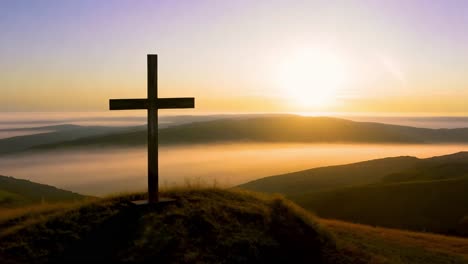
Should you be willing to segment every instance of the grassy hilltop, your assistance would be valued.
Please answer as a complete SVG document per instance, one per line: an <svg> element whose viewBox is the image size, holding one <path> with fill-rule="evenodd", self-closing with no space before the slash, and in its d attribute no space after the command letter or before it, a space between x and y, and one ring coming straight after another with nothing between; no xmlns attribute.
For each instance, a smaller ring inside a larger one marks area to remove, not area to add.
<svg viewBox="0 0 468 264"><path fill-rule="evenodd" d="M281 197L264 195L235 190L205 189L181 189L164 192L164 196L176 199L174 203L158 207L138 207L130 203L131 200L145 198L142 194L128 195L58 206L38 206L33 210L28 209L0 218L0 263L96 263L121 262L144 263L150 262L163 263L339 263L394 263L457 264L468 263L468 239L464 239L354 225L348 223L318 219L306 211Z"/></svg>
<svg viewBox="0 0 468 264"><path fill-rule="evenodd" d="M350 263L345 255L341 256L332 236L320 227L314 218L303 210L281 198L270 198L242 192L206 189L204 190L182 190L168 192L164 195L177 199L175 203L158 208L137 207L131 204L130 200L143 197L139 195L118 197L66 207L51 209L38 218L38 212L31 216L18 216L22 221L3 221L0 233L0 263L24 262L29 263L43 263L53 261L65 263L72 261L90 262L95 261L116 261L174 263L243 263L247 262L264 263Z"/></svg>

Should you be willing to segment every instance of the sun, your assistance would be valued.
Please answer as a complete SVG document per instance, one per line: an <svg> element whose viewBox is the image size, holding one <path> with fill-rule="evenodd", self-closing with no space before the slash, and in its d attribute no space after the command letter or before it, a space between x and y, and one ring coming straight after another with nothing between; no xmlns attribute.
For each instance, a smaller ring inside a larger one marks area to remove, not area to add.
<svg viewBox="0 0 468 264"><path fill-rule="evenodd" d="M296 108L307 110L319 110L331 105L335 102L347 78L347 71L343 60L335 53L325 50L307 50L295 54L287 58L281 65L279 73L280 83L283 96Z"/></svg>

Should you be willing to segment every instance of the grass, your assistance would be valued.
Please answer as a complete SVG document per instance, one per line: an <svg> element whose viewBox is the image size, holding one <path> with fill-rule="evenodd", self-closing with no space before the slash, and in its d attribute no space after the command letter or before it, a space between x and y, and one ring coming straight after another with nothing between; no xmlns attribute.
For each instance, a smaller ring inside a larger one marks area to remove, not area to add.
<svg viewBox="0 0 468 264"><path fill-rule="evenodd" d="M321 224L333 233L338 243L350 247L356 247L365 251L371 255L373 260L377 263L435 263L439 264L452 263L468 263L468 239L426 233L422 233L362 225L334 220L320 219Z"/></svg>
<svg viewBox="0 0 468 264"><path fill-rule="evenodd" d="M12 208L5 208L0 211L0 236L3 236L16 230L26 227L44 220L51 216L59 214L67 210L71 210L91 203L96 200L92 198L90 198L85 200L72 202L50 203L45 203L33 205L29 205L24 207Z"/></svg>
<svg viewBox="0 0 468 264"><path fill-rule="evenodd" d="M0 205L5 204L11 205L12 204L23 204L25 203L25 199L21 195L17 194L4 190L0 190Z"/></svg>
<svg viewBox="0 0 468 264"><path fill-rule="evenodd" d="M362 256L358 263L367 263L369 256L362 252L345 247L339 248L330 234L318 224L315 218L303 209L280 197L260 195L238 190L222 190L214 188L198 189L185 188L165 191L164 196L175 198L176 202L160 207L138 207L130 203L131 200L146 198L141 194L136 194L112 197L100 200L76 203L68 207L54 206L37 210L36 214L18 214L3 218L3 223L19 218L23 219L9 226L7 231L0 232L0 263L9 263L82 262L116 262L126 261L140 263L150 261L164 263L243 263L248 262L271 263L357 263L349 261L356 255Z"/></svg>
<svg viewBox="0 0 468 264"><path fill-rule="evenodd" d="M223 190L215 188L186 188L164 190L163 196L174 198L175 202L164 206L148 207L137 207L129 202L133 200L144 199L144 195L138 193L112 196L107 198L60 204L46 204L20 209L12 209L0 215L0 263L91 262L126 262L141 263L145 262L172 263L368 263L376 264L389 263L401 264L405 263L449 264L468 263L468 239L360 225L333 220L319 219L295 204L281 197L238 190Z"/></svg>

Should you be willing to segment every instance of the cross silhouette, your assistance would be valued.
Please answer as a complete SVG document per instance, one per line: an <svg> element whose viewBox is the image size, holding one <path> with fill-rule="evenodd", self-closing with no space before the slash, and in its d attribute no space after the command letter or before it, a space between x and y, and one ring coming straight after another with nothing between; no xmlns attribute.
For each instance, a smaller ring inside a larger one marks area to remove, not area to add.
<svg viewBox="0 0 468 264"><path fill-rule="evenodd" d="M147 109L148 127L148 203L153 204L158 203L160 200L158 192L158 182L159 178L158 167L158 109L189 108L195 108L195 98L158 98L157 93L158 86L157 63L157 55L153 54L147 54L147 70L148 68L147 84L148 98L144 99L110 99L110 110L124 110Z"/></svg>

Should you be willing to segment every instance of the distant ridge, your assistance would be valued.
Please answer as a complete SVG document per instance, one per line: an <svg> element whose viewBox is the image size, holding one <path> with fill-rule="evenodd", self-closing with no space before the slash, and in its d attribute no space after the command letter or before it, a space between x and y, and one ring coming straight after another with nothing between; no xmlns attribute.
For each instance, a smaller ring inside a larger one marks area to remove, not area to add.
<svg viewBox="0 0 468 264"><path fill-rule="evenodd" d="M160 144L184 144L230 142L268 142L315 143L433 143L468 142L468 129L430 129L409 127L376 123L358 122L335 118L323 117L280 116L276 117L260 117L240 119L224 119L186 124L162 129L160 131ZM105 136L81 139L74 142L68 142L67 146L83 144L97 144L110 145L141 144L145 143L144 131L134 131L136 132L116 134L112 136Z"/></svg>
<svg viewBox="0 0 468 264"><path fill-rule="evenodd" d="M50 130L57 131L61 131L75 129L82 127L78 125L68 124L60 124L58 125L41 126L35 127L31 127L11 128L6 128L0 129L0 132L11 131L24 131L33 130L37 131L46 130L46 131Z"/></svg>
<svg viewBox="0 0 468 264"><path fill-rule="evenodd" d="M85 137L104 135L110 135L114 133L120 133L137 129L142 129L139 127L114 127L92 126L79 126L66 124L68 125L58 125L33 128L26 128L6 129L2 131L22 131L33 130L40 131L40 133L31 135L18 136L2 139L0 139L0 155L10 154L30 150L30 149L40 145L55 144L61 142L74 140Z"/></svg>
<svg viewBox="0 0 468 264"><path fill-rule="evenodd" d="M367 122L357 122L343 119L327 117L308 117L289 115L280 115L276 116L249 116L241 118L227 118L195 122L183 121L188 123L177 124L160 128L160 145L193 144L232 143L334 143L411 144L462 143L468 143L468 128L442 129L431 129ZM125 146L141 146L146 144L146 133L144 125L123 130L102 131L90 133L91 127L82 127L65 131L32 135L0 140L0 154L8 154L17 152L33 150L83 148ZM71 132L76 134L71 136Z"/></svg>

